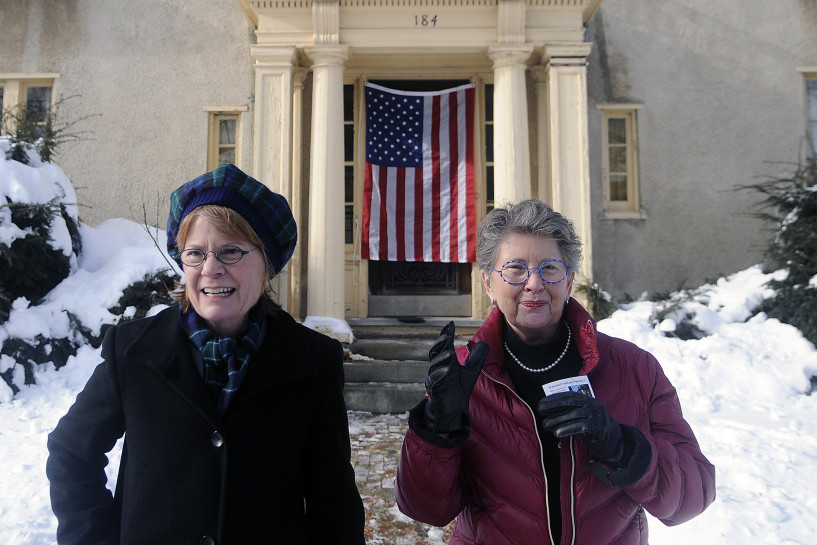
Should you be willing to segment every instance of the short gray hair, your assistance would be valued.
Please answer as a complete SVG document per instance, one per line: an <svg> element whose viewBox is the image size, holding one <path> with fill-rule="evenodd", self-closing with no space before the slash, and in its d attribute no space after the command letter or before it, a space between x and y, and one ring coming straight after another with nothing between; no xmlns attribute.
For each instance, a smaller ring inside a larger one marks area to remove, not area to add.
<svg viewBox="0 0 817 545"><path fill-rule="evenodd" d="M530 199L514 204L509 204L502 208L496 208L489 212L482 222L477 233L477 259L481 271L489 273L494 264L501 245L510 234L528 234L556 241L564 261L571 271L578 272L582 256L582 243L575 230L572 222L543 202L535 199Z"/></svg>

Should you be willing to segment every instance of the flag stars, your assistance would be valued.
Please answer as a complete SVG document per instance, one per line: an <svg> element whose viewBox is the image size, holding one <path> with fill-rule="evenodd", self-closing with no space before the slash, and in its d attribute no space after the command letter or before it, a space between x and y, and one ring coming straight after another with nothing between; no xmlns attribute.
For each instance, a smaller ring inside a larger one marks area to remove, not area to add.
<svg viewBox="0 0 817 545"><path fill-rule="evenodd" d="M422 162L422 147L418 145L422 138L423 108L424 97L419 95L403 95L386 92L379 89L367 87L366 91L367 101L367 157L372 164L387 166L419 166Z"/></svg>

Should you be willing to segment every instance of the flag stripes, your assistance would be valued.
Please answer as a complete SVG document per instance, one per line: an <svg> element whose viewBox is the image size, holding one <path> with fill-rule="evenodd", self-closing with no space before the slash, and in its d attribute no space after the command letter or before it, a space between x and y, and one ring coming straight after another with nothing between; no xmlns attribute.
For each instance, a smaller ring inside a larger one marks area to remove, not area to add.
<svg viewBox="0 0 817 545"><path fill-rule="evenodd" d="M473 84L437 92L409 92L392 90L366 83L367 134L363 213L362 258L374 260L440 262L475 262L476 245L475 241L476 223L473 136L475 90Z"/></svg>

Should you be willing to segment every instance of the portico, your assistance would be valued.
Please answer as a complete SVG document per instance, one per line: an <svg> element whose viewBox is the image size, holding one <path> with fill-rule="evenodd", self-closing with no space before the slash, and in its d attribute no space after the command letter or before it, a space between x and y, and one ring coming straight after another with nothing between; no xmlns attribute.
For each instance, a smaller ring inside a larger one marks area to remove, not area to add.
<svg viewBox="0 0 817 545"><path fill-rule="evenodd" d="M254 176L289 199L300 228L300 250L279 280L278 291L284 307L296 317L318 316L341 319L388 315L485 317L488 308L476 264L433 268L385 267L372 268L359 256L365 123L362 85L368 81L423 91L457 81L476 85L475 158L478 221L492 206L536 196L572 218L585 245L584 274L592 275L587 119L586 62L592 45L584 41L583 25L599 7L602 0L238 0L256 28L257 44L250 49L255 71ZM389 279L412 274L425 278L414 287ZM451 281L427 280L438 271Z"/></svg>

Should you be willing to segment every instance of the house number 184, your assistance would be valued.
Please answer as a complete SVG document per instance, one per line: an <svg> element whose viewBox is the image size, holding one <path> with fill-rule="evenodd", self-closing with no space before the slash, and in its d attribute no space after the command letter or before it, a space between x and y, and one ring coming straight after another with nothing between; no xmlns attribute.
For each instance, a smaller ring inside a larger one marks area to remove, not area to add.
<svg viewBox="0 0 817 545"><path fill-rule="evenodd" d="M415 15L415 26L421 26L425 27L430 26L436 26L437 19L437 15L421 14L423 15Z"/></svg>

